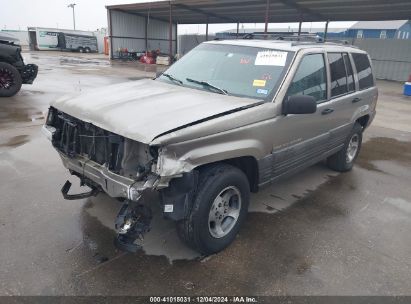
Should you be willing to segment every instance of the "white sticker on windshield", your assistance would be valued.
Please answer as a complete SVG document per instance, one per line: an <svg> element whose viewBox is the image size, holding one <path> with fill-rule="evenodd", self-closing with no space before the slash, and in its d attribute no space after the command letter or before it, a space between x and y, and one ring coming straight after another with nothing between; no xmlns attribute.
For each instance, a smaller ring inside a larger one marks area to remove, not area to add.
<svg viewBox="0 0 411 304"><path fill-rule="evenodd" d="M258 52L255 61L255 65L280 66L285 66L286 61L287 57L287 52L275 51L267 50L269 51L264 51Z"/></svg>

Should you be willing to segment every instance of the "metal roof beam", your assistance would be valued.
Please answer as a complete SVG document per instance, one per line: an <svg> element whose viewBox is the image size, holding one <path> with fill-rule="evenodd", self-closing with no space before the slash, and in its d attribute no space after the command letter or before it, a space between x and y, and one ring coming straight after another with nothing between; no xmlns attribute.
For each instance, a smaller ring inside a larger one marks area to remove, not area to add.
<svg viewBox="0 0 411 304"><path fill-rule="evenodd" d="M320 20L326 21L328 19L322 15L318 13L313 11L310 9L299 4L292 0L277 0L280 2L289 7L293 8L297 10L303 15L308 15L319 19Z"/></svg>
<svg viewBox="0 0 411 304"><path fill-rule="evenodd" d="M204 10L188 6L188 5L183 4L179 3L174 3L173 6L183 8L190 11L198 13L204 15L208 17L211 17L223 20L223 21L227 21L231 23L237 23L237 20L228 17L220 16L220 15L205 11Z"/></svg>
<svg viewBox="0 0 411 304"><path fill-rule="evenodd" d="M117 11L128 14L135 15L142 17L148 17L150 19L156 20L169 23L168 22L170 21L167 19L165 19L153 16L147 14L139 13L134 11L130 11L118 9L110 9L113 11Z"/></svg>

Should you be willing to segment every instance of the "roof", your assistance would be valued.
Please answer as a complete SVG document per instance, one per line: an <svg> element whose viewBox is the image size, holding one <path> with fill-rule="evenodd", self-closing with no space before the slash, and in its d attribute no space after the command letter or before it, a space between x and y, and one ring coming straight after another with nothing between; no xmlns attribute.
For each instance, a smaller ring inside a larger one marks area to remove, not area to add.
<svg viewBox="0 0 411 304"><path fill-rule="evenodd" d="M401 20L408 19L411 14L411 0L347 0L343 1L329 0L269 0L269 22L277 22L316 21L346 21L369 20ZM169 21L170 2L172 6L172 19L174 23L185 24L214 23L253 23L264 22L267 0L175 0L170 1L142 2L133 4L109 5L107 9L121 11L142 16L148 16L153 19Z"/></svg>
<svg viewBox="0 0 411 304"><path fill-rule="evenodd" d="M398 29L408 22L408 20L391 20L387 21L362 21L355 23L352 27L351 25L350 29L388 29L386 30L394 29Z"/></svg>
<svg viewBox="0 0 411 304"><path fill-rule="evenodd" d="M282 32L286 33L290 32L293 33L298 32L298 28L270 28L269 27L268 32ZM263 28L258 29L254 28L240 28L238 33L247 33L264 32ZM301 32L315 33L320 32L324 32L325 28L308 28L302 27ZM338 33L343 32L347 29L345 28L328 28L328 33L332 32L334 33ZM227 30L218 32L219 33L236 33L238 29L229 29L231 30Z"/></svg>
<svg viewBox="0 0 411 304"><path fill-rule="evenodd" d="M353 46L333 43L318 43L304 42L277 40L265 40L237 39L235 40L216 40L205 42L203 43L210 44L217 44L232 45L253 47L266 48L288 51L297 51L302 49L313 48L319 48L324 49L329 51L338 49L338 51L357 52L363 53L365 52Z"/></svg>

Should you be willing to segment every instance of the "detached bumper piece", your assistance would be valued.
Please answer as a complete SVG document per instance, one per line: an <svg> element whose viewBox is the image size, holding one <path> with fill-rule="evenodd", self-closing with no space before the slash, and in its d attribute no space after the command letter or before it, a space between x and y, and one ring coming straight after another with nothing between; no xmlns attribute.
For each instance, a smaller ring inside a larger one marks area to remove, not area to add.
<svg viewBox="0 0 411 304"><path fill-rule="evenodd" d="M64 199L69 200L75 200L82 199L94 196L98 196L97 195L101 190L97 188L92 188L91 191L83 193L77 194L68 194L69 191L72 185L69 181L66 181L66 182L62 188L61 191L63 195Z"/></svg>
<svg viewBox="0 0 411 304"><path fill-rule="evenodd" d="M143 239L144 234L150 231L150 225L152 217L151 209L141 204L127 200L123 205L118 214L115 223L115 227L118 233L118 235L114 242L115 246L122 251L135 252L140 249L141 249L141 245L133 243L138 239Z"/></svg>
<svg viewBox="0 0 411 304"><path fill-rule="evenodd" d="M24 66L21 71L22 80L24 84L32 84L34 80L37 76L38 70L38 66L34 64L28 64Z"/></svg>

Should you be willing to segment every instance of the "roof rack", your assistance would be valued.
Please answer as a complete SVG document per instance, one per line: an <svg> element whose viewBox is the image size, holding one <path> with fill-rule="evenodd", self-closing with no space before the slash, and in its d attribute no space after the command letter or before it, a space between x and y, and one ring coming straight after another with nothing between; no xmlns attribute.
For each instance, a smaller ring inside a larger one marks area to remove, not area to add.
<svg viewBox="0 0 411 304"><path fill-rule="evenodd" d="M320 43L332 45L351 45L348 40L339 39L335 39L331 38L324 41L323 37L316 34L305 32L299 34L295 32L270 32L266 33L262 32L254 32L244 36L243 39L254 39L273 40L277 40L291 41L293 45L302 45L307 44Z"/></svg>
<svg viewBox="0 0 411 304"><path fill-rule="evenodd" d="M300 33L300 34L293 32L254 32L255 33L251 33L244 36L243 39L252 39L275 40L298 41L317 42L323 42L323 38L319 35L306 32Z"/></svg>

